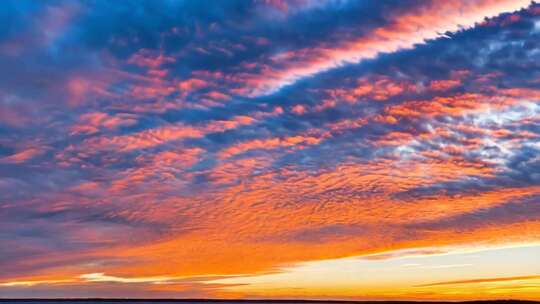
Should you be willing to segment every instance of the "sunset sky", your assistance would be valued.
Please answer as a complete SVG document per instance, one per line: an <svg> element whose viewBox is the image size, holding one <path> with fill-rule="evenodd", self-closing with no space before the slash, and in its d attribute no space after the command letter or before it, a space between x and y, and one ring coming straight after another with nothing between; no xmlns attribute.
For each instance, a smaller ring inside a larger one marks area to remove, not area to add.
<svg viewBox="0 0 540 304"><path fill-rule="evenodd" d="M540 300L540 5L526 0L348 0L106 1L5 0L0 3L0 249L0 298L25 297L262 298L451 300L512 298Z"/></svg>

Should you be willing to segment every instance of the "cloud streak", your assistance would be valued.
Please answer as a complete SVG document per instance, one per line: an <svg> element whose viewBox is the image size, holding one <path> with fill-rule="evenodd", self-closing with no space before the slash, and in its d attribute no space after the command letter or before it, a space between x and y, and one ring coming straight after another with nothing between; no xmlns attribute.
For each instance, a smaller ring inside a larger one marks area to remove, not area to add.
<svg viewBox="0 0 540 304"><path fill-rule="evenodd" d="M7 24L0 31L0 244L0 266L3 285L15 293L33 284L43 295L62 291L63 280L77 280L76 294L88 292L126 281L143 287L140 293L176 295L165 283L186 277L259 274L281 270L282 265L357 256L369 262L422 253L424 248L536 242L540 228L540 158L539 5L528 1L483 1L442 3L435 1L233 1L206 6L193 2L133 3L8 1L0 14ZM242 296L199 282L183 282L181 295Z"/></svg>

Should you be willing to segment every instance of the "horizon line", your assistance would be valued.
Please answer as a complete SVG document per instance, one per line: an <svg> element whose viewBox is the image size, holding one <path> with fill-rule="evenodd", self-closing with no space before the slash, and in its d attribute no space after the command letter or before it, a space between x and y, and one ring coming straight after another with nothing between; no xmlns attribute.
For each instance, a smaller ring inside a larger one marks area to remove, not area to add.
<svg viewBox="0 0 540 304"><path fill-rule="evenodd" d="M264 302L277 303L430 303L434 304L439 303L490 303L494 302L501 303L505 303L509 302L514 303L540 303L540 301L532 300L507 299L485 300L467 300L463 301L437 300L431 300L427 301L419 300L333 300L311 299L231 299L191 298L105 298L80 298L0 298L0 302L52 302L50 301L67 302L71 301L80 302L88 302L92 301L105 302L162 302L243 302L253 302L260 303Z"/></svg>

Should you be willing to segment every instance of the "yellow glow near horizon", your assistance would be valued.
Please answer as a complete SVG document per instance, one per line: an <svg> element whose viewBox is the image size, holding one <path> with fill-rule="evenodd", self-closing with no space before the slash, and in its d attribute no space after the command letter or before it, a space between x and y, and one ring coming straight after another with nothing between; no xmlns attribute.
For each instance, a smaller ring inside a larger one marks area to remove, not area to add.
<svg viewBox="0 0 540 304"><path fill-rule="evenodd" d="M233 284L225 290L241 293L251 297L353 298L358 299L439 299L444 298L452 300L487 298L507 298L540 299L540 264L537 259L540 255L540 246L536 244L522 244L499 248L443 248L442 253L423 255L405 251L396 254L397 257L382 260L368 256L303 263L295 266L285 268L279 273L214 280L208 283Z"/></svg>
<svg viewBox="0 0 540 304"><path fill-rule="evenodd" d="M81 274L72 278L56 278L14 281L0 283L0 286L26 288L36 286L71 286L75 287L94 286L127 286L135 284L146 290L174 291L195 284L208 287L221 297L228 298L289 298L383 300L438 300L442 299L455 300L516 298L535 300L540 299L540 265L537 260L540 255L540 244L536 243L509 244L503 247L447 247L425 248L393 251L379 254L301 263L278 269L270 273L255 275L224 275L180 277L158 276L120 276L102 273Z"/></svg>

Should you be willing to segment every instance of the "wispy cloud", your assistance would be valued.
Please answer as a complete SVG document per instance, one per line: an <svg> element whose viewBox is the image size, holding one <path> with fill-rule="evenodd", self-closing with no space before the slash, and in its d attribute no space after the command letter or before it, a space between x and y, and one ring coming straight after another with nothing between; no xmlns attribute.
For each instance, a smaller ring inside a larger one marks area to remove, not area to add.
<svg viewBox="0 0 540 304"><path fill-rule="evenodd" d="M152 277L133 277L127 278L115 276L107 275L103 273L91 273L87 274L83 274L78 277L84 281L91 282L102 282L125 283L148 283L157 284L168 283L172 283L181 278L175 277L164 277L160 276Z"/></svg>
<svg viewBox="0 0 540 304"><path fill-rule="evenodd" d="M493 283L511 281L521 281L536 280L540 280L540 276L517 276L515 277L510 277L488 278L478 279L464 280L452 281L432 283L429 284L417 285L417 287L425 287L434 286L447 285L468 284L489 283Z"/></svg>
<svg viewBox="0 0 540 304"><path fill-rule="evenodd" d="M153 2L59 1L51 2L7 1L0 12L4 25L0 32L0 269L4 289L26 286L61 288L62 282L48 284L43 278L71 278L93 290L122 282L122 289L144 284L143 292L164 291L180 278L214 275L258 274L277 271L284 265L354 256L365 262L391 262L414 257L444 256L447 247L537 243L540 227L540 140L539 5L528 1L291 1L225 1L209 5L191 1ZM467 269L468 261L456 263L450 261L397 268L410 270L425 267ZM201 282L184 284L191 294L208 292Z"/></svg>

